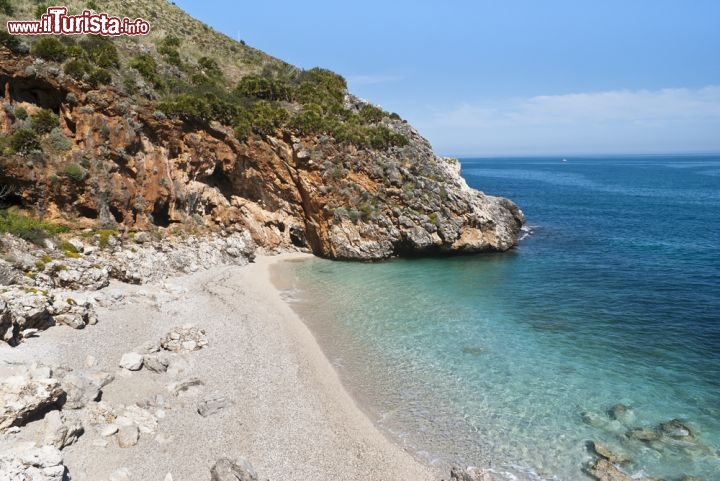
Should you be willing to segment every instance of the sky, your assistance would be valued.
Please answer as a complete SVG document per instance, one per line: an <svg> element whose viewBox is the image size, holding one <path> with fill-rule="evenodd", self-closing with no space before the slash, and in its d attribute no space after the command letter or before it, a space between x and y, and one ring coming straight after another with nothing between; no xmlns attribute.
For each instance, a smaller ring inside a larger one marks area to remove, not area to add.
<svg viewBox="0 0 720 481"><path fill-rule="evenodd" d="M425 0L301 1L174 0L179 7L223 33L302 68L325 67L345 76L353 93L402 116L416 126L440 154L462 156L549 155L628 153L720 152L720 1L714 0L473 0Z"/></svg>

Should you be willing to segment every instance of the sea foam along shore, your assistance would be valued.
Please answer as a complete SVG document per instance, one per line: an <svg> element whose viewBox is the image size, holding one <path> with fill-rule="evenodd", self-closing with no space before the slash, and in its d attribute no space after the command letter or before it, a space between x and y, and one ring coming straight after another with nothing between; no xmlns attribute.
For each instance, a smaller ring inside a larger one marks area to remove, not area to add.
<svg viewBox="0 0 720 481"><path fill-rule="evenodd" d="M253 464L260 479L281 480L427 480L440 478L387 439L357 407L306 326L285 302L270 280L269 268L274 263L303 254L256 258L256 262L244 267L219 267L138 287L114 281L99 293L98 324L79 331L63 327L53 328L15 348L0 345L0 365L35 362L81 371L90 360L95 360L95 368L114 374L114 381L103 387L102 402L121 413L136 404L153 415L158 423L141 432L138 444L121 449L114 436L105 438L96 426L86 425L84 435L62 451L66 466L75 481L122 479L144 481L167 479L168 472L174 480L209 479L209 469L220 457L245 458ZM207 332L207 348L174 355L166 372L130 371L117 367L122 356L129 351L139 351L149 341L156 342L175 327L190 323ZM39 438L46 420L30 422L20 433L3 435L2 443L18 443L27 438ZM197 409L207 399L223 399L223 407L205 417ZM191 378L200 382L176 396L178 383Z"/></svg>

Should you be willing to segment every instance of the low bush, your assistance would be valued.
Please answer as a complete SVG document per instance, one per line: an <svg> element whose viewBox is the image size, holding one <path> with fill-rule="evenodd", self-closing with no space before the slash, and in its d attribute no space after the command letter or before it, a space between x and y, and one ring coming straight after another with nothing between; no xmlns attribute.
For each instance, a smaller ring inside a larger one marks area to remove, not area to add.
<svg viewBox="0 0 720 481"><path fill-rule="evenodd" d="M76 182L80 182L84 180L87 175L87 171L79 165L74 163L70 163L63 168L62 175Z"/></svg>
<svg viewBox="0 0 720 481"><path fill-rule="evenodd" d="M80 46L86 51L90 61L99 67L104 69L115 68L119 68L120 64L119 55L117 49L112 41L105 37L95 35L91 35L80 42Z"/></svg>
<svg viewBox="0 0 720 481"><path fill-rule="evenodd" d="M49 139L51 145L55 150L60 151L65 151L69 150L72 146L71 141L66 137L61 129L56 127L50 132Z"/></svg>
<svg viewBox="0 0 720 481"><path fill-rule="evenodd" d="M157 88L163 88L163 83L157 71L157 65L153 57L146 54L142 54L131 58L128 65L138 71L143 78L151 83Z"/></svg>
<svg viewBox="0 0 720 481"><path fill-rule="evenodd" d="M177 118L190 123L203 123L210 120L212 112L209 102L204 98L189 94L181 94L173 96L167 98L158 104L157 108L169 117Z"/></svg>
<svg viewBox="0 0 720 481"><path fill-rule="evenodd" d="M39 133L39 134L48 133L59 125L59 117L50 110L48 109L42 109L30 116L32 124L32 129Z"/></svg>
<svg viewBox="0 0 720 481"><path fill-rule="evenodd" d="M11 16L14 14L14 10L10 2L10 0L0 0L0 12L1 12L9 16Z"/></svg>
<svg viewBox="0 0 720 481"><path fill-rule="evenodd" d="M376 123L381 121L385 117L385 112L381 109L375 106L366 104L362 106L358 114L363 123Z"/></svg>
<svg viewBox="0 0 720 481"><path fill-rule="evenodd" d="M38 134L33 130L25 128L20 128L10 137L10 146L15 152L28 154L33 151L37 151L41 150L40 140Z"/></svg>
<svg viewBox="0 0 720 481"><path fill-rule="evenodd" d="M52 236L69 231L66 227L33 218L7 210L0 210L0 232L5 233L9 233L40 246L44 246L44 240Z"/></svg>
<svg viewBox="0 0 720 481"><path fill-rule="evenodd" d="M44 37L37 41L36 41L32 48L32 53L37 56L46 60L62 62L67 56L66 46L55 37Z"/></svg>
<svg viewBox="0 0 720 481"><path fill-rule="evenodd" d="M18 107L14 109L14 115L17 119L21 120L25 120L28 118L28 114L27 110L23 107Z"/></svg>
<svg viewBox="0 0 720 481"><path fill-rule="evenodd" d="M22 46L22 42L16 37L3 30L0 30L0 45L5 47L14 52L20 52Z"/></svg>
<svg viewBox="0 0 720 481"><path fill-rule="evenodd" d="M236 94L246 97L267 100L282 100L289 101L291 98L291 90L289 85L285 81L256 75L251 75L243 78L238 84L235 90Z"/></svg>

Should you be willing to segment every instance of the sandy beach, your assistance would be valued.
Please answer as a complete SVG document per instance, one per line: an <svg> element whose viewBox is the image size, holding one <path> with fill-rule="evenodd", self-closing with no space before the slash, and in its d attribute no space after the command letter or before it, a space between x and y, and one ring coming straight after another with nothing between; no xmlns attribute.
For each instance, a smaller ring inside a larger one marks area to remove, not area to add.
<svg viewBox="0 0 720 481"><path fill-rule="evenodd" d="M245 458L253 464L261 480L427 480L440 478L386 438L359 409L344 387L307 327L282 299L270 278L270 265L302 254L291 254L273 257L261 257L246 267L220 267L170 279L155 285L134 286L115 282L99 293L98 324L80 331L56 326L16 348L0 347L0 359L6 364L27 361L82 370L89 355L96 359L97 368L114 374L115 380L103 388L102 400L116 407L137 404L155 413L158 423L152 434L142 434L137 445L121 449L112 437L106 446L99 432L90 426L76 444L63 449L65 463L74 481L107 480L119 469L125 468L132 481L164 480L169 472L175 481L209 479L209 469L220 457ZM145 369L133 372L117 367L122 355L150 341L157 341L172 328L190 323L205 330L210 344L202 350L178 354L166 373L155 373ZM197 413L200 401L223 397L228 405L205 418ZM197 378L203 383L177 396L168 391L173 382ZM25 428L41 432L42 419Z"/></svg>

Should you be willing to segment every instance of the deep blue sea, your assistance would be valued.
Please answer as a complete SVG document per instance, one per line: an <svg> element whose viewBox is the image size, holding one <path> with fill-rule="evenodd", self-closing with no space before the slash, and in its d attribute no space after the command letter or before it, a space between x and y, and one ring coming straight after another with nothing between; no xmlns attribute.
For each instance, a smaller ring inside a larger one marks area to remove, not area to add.
<svg viewBox="0 0 720 481"><path fill-rule="evenodd" d="M685 475L701 476L710 481L720 481L720 155L694 156L614 156L546 158L461 159L462 174L473 188L513 199L525 213L530 232L511 253L364 264L312 260L281 265L289 295L350 390L374 421L420 458L439 466L456 463L491 467L509 479L584 480L583 465L591 458L585 445L591 440L601 441L631 459L624 470L674 481ZM636 427L655 429L660 423L679 418L693 430L696 439L690 443L665 437L651 443L630 439L625 433ZM620 402L630 409L626 417L614 420L607 412Z"/></svg>

